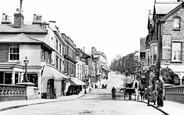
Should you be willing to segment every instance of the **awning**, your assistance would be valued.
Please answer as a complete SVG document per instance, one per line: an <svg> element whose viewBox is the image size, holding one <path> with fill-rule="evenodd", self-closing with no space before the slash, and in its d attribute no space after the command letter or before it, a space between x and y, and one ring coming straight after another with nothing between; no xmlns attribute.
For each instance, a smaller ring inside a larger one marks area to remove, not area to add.
<svg viewBox="0 0 184 115"><path fill-rule="evenodd" d="M181 65L168 65L168 69L169 67L173 72L178 73L184 73L184 66L183 65L179 66ZM161 65L162 68L167 68L167 66L165 65Z"/></svg>
<svg viewBox="0 0 184 115"><path fill-rule="evenodd" d="M70 79L71 85L86 85L86 83L82 81L77 78L72 78Z"/></svg>
<svg viewBox="0 0 184 115"><path fill-rule="evenodd" d="M49 79L53 79L58 80L68 79L68 77L57 70L53 67L46 65L45 65L43 69L42 78L41 82L42 86L41 85L42 89L42 92L47 92L47 83Z"/></svg>
<svg viewBox="0 0 184 115"><path fill-rule="evenodd" d="M103 69L107 71L108 71L108 68L104 66L101 66L102 68Z"/></svg>
<svg viewBox="0 0 184 115"><path fill-rule="evenodd" d="M43 70L43 72L42 77L46 77L50 79L52 79L61 80L65 78L65 79L69 78L67 76L60 72L56 69L50 66L48 66L46 65Z"/></svg>

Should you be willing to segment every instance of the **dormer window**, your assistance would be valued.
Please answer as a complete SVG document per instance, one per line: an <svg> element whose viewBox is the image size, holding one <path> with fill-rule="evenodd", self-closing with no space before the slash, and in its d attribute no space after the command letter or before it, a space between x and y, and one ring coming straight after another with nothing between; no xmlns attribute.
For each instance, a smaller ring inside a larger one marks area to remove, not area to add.
<svg viewBox="0 0 184 115"><path fill-rule="evenodd" d="M179 17L174 17L174 30L180 30L181 24L181 18Z"/></svg>

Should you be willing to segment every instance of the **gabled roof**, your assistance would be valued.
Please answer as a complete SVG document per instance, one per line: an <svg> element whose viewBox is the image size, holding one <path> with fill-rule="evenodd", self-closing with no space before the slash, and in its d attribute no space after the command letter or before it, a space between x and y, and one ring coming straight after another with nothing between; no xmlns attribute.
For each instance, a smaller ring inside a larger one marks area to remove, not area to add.
<svg viewBox="0 0 184 115"><path fill-rule="evenodd" d="M173 9L168 13L161 19L160 18L160 22L161 20L162 22L167 20L168 18L179 10L184 7L184 2L182 2L182 3Z"/></svg>
<svg viewBox="0 0 184 115"><path fill-rule="evenodd" d="M8 36L0 38L0 43L42 43L42 41L37 40L29 36L22 33L23 34L19 34L10 36L6 37Z"/></svg>
<svg viewBox="0 0 184 115"><path fill-rule="evenodd" d="M34 24L36 25L24 25L20 28L14 28L14 25L10 24L6 25L8 24L0 24L0 33L47 33L47 30L43 28L42 28L38 25Z"/></svg>
<svg viewBox="0 0 184 115"><path fill-rule="evenodd" d="M155 13L161 15L162 14L166 14L176 7L180 4L182 3L180 2L156 2L154 5L154 7Z"/></svg>

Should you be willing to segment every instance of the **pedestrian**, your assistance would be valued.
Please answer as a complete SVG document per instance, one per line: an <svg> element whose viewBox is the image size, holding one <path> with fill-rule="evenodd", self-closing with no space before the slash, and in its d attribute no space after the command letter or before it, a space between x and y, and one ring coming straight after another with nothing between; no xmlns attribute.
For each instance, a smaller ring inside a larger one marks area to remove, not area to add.
<svg viewBox="0 0 184 115"><path fill-rule="evenodd" d="M146 91L147 97L147 106L150 106L150 102L154 101L153 100L153 95L152 94L153 90L153 86L151 85L149 85Z"/></svg>
<svg viewBox="0 0 184 115"><path fill-rule="evenodd" d="M135 100L138 101L139 101L139 94L138 87L139 89L138 82L136 79L134 83L135 95Z"/></svg>
<svg viewBox="0 0 184 115"><path fill-rule="evenodd" d="M112 95L112 99L115 100L116 100L116 89L113 87L111 91Z"/></svg>
<svg viewBox="0 0 184 115"><path fill-rule="evenodd" d="M56 92L56 88L55 87L53 94L55 99L56 97L57 99Z"/></svg>
<svg viewBox="0 0 184 115"><path fill-rule="evenodd" d="M158 106L156 107L163 107L164 104L163 99L163 92L165 88L164 83L165 85L163 78L162 80L162 75L160 75L159 78L157 86L158 95L157 100L157 104Z"/></svg>
<svg viewBox="0 0 184 115"><path fill-rule="evenodd" d="M140 100L143 101L144 101L144 94L145 90L142 84L139 88L140 96Z"/></svg>

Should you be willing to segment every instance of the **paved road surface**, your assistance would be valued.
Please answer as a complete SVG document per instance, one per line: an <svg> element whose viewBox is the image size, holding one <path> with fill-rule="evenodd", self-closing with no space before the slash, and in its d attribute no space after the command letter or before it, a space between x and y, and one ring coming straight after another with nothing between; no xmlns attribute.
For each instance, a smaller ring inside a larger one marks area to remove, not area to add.
<svg viewBox="0 0 184 115"><path fill-rule="evenodd" d="M71 101L67 101L51 103L36 105L28 106L15 109L13 109L1 112L0 115L164 115L163 113L157 110L152 107L146 105L145 103L133 101L127 101L123 100L122 95L118 94L117 100L112 100L111 97L111 92L110 94L111 87L116 86L116 88L117 88L122 85L122 81L120 81L125 76L115 75L113 74L106 83L108 83L108 88L106 89L93 89L92 91L81 98Z"/></svg>

